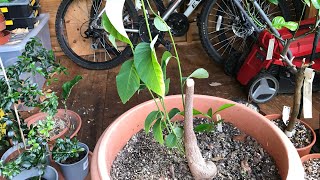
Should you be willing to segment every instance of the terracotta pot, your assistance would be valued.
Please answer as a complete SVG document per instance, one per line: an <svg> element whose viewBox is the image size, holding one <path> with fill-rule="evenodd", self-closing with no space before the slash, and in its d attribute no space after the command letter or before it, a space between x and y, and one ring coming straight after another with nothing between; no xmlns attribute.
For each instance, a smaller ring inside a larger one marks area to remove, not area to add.
<svg viewBox="0 0 320 180"><path fill-rule="evenodd" d="M70 110L67 110L67 116L65 114L65 110L63 109L58 109L58 113L54 116L61 119L65 119L67 123L66 128L62 130L59 134L54 136L50 138L50 143L54 143L56 139L65 137L67 135L71 137L69 138L72 138L77 135L77 134L81 127L82 121L79 115L76 113ZM40 112L42 113L38 113L31 116L24 120L27 124L29 128L30 126L30 125L35 123L40 120L44 120L48 114ZM70 121L76 121L77 126L72 134L69 134L68 132L70 125ZM65 118L67 117L67 119Z"/></svg>
<svg viewBox="0 0 320 180"><path fill-rule="evenodd" d="M5 18L3 14L4 13L0 13L0 31L2 31L6 29L6 24L5 21L6 23Z"/></svg>
<svg viewBox="0 0 320 180"><path fill-rule="evenodd" d="M220 113L224 120L231 123L245 133L255 138L274 159L281 175L282 179L304 179L304 171L298 154L293 145L280 129L262 115L240 104L236 104L236 105L223 111ZM104 132L100 138L94 150L91 166L91 177L93 180L104 179L110 179L110 172L112 164L118 153L126 144L131 137L143 128L145 119L150 112L157 109L153 100L141 104L129 110L114 121ZM203 112L205 112L210 108L216 109L220 106L226 103L234 103L232 101L220 98L210 96L198 95L194 95L194 108ZM167 109L177 108L182 109L181 95L179 95L165 97L165 104Z"/></svg>
<svg viewBox="0 0 320 180"><path fill-rule="evenodd" d="M308 145L308 146L301 148L296 148L298 153L300 157L302 157L309 154L312 147L315 144L316 140L316 135L313 129L306 123L304 121L298 120L299 121L306 127L311 130L313 138L311 144ZM272 114L270 115L266 115L265 117L270 120L274 120L279 119L283 116L279 114Z"/></svg>
<svg viewBox="0 0 320 180"><path fill-rule="evenodd" d="M316 153L314 154L309 154L302 157L301 158L302 163L307 161L311 159L320 159L320 153Z"/></svg>
<svg viewBox="0 0 320 180"><path fill-rule="evenodd" d="M11 35L10 31L6 30L5 30L1 32L0 33L0 45L7 44L5 43L9 42Z"/></svg>

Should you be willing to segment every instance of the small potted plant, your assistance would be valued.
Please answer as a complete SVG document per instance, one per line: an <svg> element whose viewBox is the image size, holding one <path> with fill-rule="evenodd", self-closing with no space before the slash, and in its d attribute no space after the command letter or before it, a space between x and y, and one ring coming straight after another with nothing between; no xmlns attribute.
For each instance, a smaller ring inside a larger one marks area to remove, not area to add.
<svg viewBox="0 0 320 180"><path fill-rule="evenodd" d="M66 103L72 89L82 78L82 77L78 75L73 78L73 79L69 81L64 83L62 87L62 101L64 108L65 109L57 109L57 113L55 114L53 118L55 123L53 128L54 130L50 132L50 144L54 144L54 141L59 138L63 138L66 134L70 134L71 133L70 137L73 138L77 134L81 127L82 122L81 118L78 114L73 111L67 109L67 107ZM25 120L29 127L32 123L34 125L43 123L42 121L46 119L47 115L47 113L41 112L33 115L29 117ZM45 99L53 100L57 102L58 104L58 100L57 97L54 99L50 96L51 92L49 92L45 97ZM72 124L74 130L72 132L68 132L69 128Z"/></svg>
<svg viewBox="0 0 320 180"><path fill-rule="evenodd" d="M78 179L80 180L85 179L88 173L89 168L88 167L89 163L88 159L89 149L87 145L78 141L76 138L67 138L63 139L57 139L52 151L52 159L59 165L61 169L65 179L68 180Z"/></svg>
<svg viewBox="0 0 320 180"><path fill-rule="evenodd" d="M307 67L311 67L313 62L312 58L308 64L303 60L301 67L298 68L292 64L287 55L290 47L291 43L298 39L303 38L312 33L319 31L320 16L317 12L315 23L312 28L308 31L298 35L297 31L300 23L292 22L285 22L283 17L277 17L272 21L272 25L277 29L286 28L290 28L291 31L294 31L294 35L289 39L284 40L279 37L275 35L278 40L283 43L283 48L281 54L283 60L291 73L295 74L295 90L293 102L293 107L289 117L289 113L284 117L278 114L268 115L266 117L274 122L287 136L294 144L300 156L301 157L307 155L316 141L316 135L313 129L306 123L298 119L298 115L301 108L301 91L304 83L305 77L305 72ZM308 1L304 1L304 6L308 5L310 8L310 3L319 10L320 6L318 1ZM315 35L315 42L318 42ZM315 48L317 43L314 43Z"/></svg>

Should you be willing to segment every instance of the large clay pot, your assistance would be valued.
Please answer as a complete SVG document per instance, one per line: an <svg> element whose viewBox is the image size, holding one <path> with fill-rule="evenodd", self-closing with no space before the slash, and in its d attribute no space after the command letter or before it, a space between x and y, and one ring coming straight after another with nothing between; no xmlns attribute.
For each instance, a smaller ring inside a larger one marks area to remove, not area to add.
<svg viewBox="0 0 320 180"><path fill-rule="evenodd" d="M231 123L245 133L255 138L274 159L281 175L282 179L304 179L304 171L298 154L293 145L280 129L262 115L240 104L236 104L236 105L223 111L220 113L224 120ZM110 172L112 164L118 153L126 144L131 137L143 128L145 119L150 112L156 109L156 107L153 100L141 104L129 110L114 121L104 132L100 138L94 150L91 166L91 177L93 180L104 179L110 179ZM232 101L216 97L200 95L194 95L194 108L203 112L205 112L210 108L216 109L220 106L226 103L234 103ZM182 109L181 95L179 95L165 97L165 104L167 109L177 108Z"/></svg>
<svg viewBox="0 0 320 180"><path fill-rule="evenodd" d="M300 120L297 121L299 121L306 127L311 130L313 139L312 140L311 144L308 145L308 146L301 148L296 148L298 153L300 157L302 157L309 154L312 147L315 144L316 140L316 135L313 129L306 123ZM269 115L264 116L270 120L274 120L283 118L282 117L282 115L278 114L273 114Z"/></svg>
<svg viewBox="0 0 320 180"><path fill-rule="evenodd" d="M59 109L56 115L54 116L62 119L66 119L66 116L67 118L66 122L67 122L66 128L61 131L60 132L60 133L52 137L50 137L50 143L56 142L55 141L56 139L65 137L66 134L68 134L69 127L70 125L70 121L76 121L77 126L74 131L70 136L70 138L72 138L77 135L77 134L81 127L82 121L79 115L73 111L69 110L66 111L66 114L68 115L65 115L65 111L64 109ZM46 119L47 114L40 112L42 113L38 113L31 116L24 120L27 123L28 127L32 124L36 123L37 121Z"/></svg>

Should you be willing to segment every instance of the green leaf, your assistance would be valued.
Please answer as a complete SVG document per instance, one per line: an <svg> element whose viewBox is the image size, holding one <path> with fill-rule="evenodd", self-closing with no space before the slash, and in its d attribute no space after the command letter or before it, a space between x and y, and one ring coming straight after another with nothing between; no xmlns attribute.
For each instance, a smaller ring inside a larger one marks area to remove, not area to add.
<svg viewBox="0 0 320 180"><path fill-rule="evenodd" d="M176 127L175 126L174 131L176 135L178 139L179 137L179 139L183 137L184 133L184 130L180 127Z"/></svg>
<svg viewBox="0 0 320 180"><path fill-rule="evenodd" d="M140 86L140 80L136 70L134 64L133 60L129 60L125 62L122 65L119 73L116 77L116 80L117 90L121 100L124 105L135 93L139 88Z"/></svg>
<svg viewBox="0 0 320 180"><path fill-rule="evenodd" d="M169 27L158 17L155 17L154 22L155 27L160 31L169 31Z"/></svg>
<svg viewBox="0 0 320 180"><path fill-rule="evenodd" d="M171 133L170 134L166 136L165 143L166 146L170 148L176 147L177 143L177 138L175 134Z"/></svg>
<svg viewBox="0 0 320 180"><path fill-rule="evenodd" d="M83 79L82 76L78 75L74 77L75 78L70 81L66 82L62 85L62 96L64 100L65 101L66 101L70 94L73 87L82 79Z"/></svg>
<svg viewBox="0 0 320 180"><path fill-rule="evenodd" d="M169 118L170 119L171 119L176 115L180 113L180 110L178 108L174 108L170 110L168 114Z"/></svg>
<svg viewBox="0 0 320 180"><path fill-rule="evenodd" d="M169 92L170 82L170 78L169 78L165 80L165 94L166 96Z"/></svg>
<svg viewBox="0 0 320 180"><path fill-rule="evenodd" d="M165 51L162 56L161 61L161 68L163 72L164 79L166 79L166 68L169 61L172 56L172 55L169 51Z"/></svg>
<svg viewBox="0 0 320 180"><path fill-rule="evenodd" d="M190 78L195 78L199 79L208 78L209 76L208 72L204 69L202 68L198 68L200 69L195 70L192 74L187 77Z"/></svg>
<svg viewBox="0 0 320 180"><path fill-rule="evenodd" d="M110 42L111 42L114 48L118 49L117 46L115 37L113 35L109 34L109 38L108 36Z"/></svg>
<svg viewBox="0 0 320 180"><path fill-rule="evenodd" d="M138 44L135 50L134 55L134 64L136 68L138 74L141 79L149 89L150 89L157 94L162 97L164 97L165 91L165 85L162 71L160 66L153 51L151 50L150 45L151 44L143 42Z"/></svg>
<svg viewBox="0 0 320 180"><path fill-rule="evenodd" d="M132 47L133 47L132 43L131 43L130 39L124 36L120 33L118 31L112 24L109 19L107 15L105 14L107 13L103 13L102 16L102 25L105 30L116 39L117 39L128 44Z"/></svg>
<svg viewBox="0 0 320 180"><path fill-rule="evenodd" d="M152 111L147 117L145 121L144 128L146 133L148 134L151 126L153 122L157 117L159 113L159 111Z"/></svg>
<svg viewBox="0 0 320 180"><path fill-rule="evenodd" d="M320 0L311 0L312 5L316 8L314 9L318 9L319 11L320 7Z"/></svg>
<svg viewBox="0 0 320 180"><path fill-rule="evenodd" d="M217 109L219 110L217 110L212 114L215 114L221 111L230 107L234 106L236 104L224 104Z"/></svg>
<svg viewBox="0 0 320 180"><path fill-rule="evenodd" d="M310 0L304 0L304 2L309 8L311 4L310 5Z"/></svg>
<svg viewBox="0 0 320 180"><path fill-rule="evenodd" d="M210 108L207 113L207 117L208 115L211 119L213 115L212 111L212 108Z"/></svg>
<svg viewBox="0 0 320 180"><path fill-rule="evenodd" d="M213 126L212 124L208 124L204 123L206 124L201 124L195 127L194 130L197 132L210 132L212 130Z"/></svg>
<svg viewBox="0 0 320 180"><path fill-rule="evenodd" d="M278 0L269 0L269 2L277 6L278 6Z"/></svg>
<svg viewBox="0 0 320 180"><path fill-rule="evenodd" d="M164 142L162 129L161 124L161 119L159 119L154 123L153 128L153 133L154 137L156 140L157 141L161 144L165 143Z"/></svg>
<svg viewBox="0 0 320 180"><path fill-rule="evenodd" d="M289 30L294 31L298 29L298 23L292 21L286 22L284 18L282 16L278 16L276 17L272 20L272 24L276 29L280 29L284 27L288 28Z"/></svg>

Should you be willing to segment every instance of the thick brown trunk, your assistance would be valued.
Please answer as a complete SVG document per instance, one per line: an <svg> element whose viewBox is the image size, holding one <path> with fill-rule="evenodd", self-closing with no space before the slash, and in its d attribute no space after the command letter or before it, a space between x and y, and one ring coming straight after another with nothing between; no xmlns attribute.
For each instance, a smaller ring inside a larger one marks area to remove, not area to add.
<svg viewBox="0 0 320 180"><path fill-rule="evenodd" d="M184 134L185 148L186 156L190 170L194 178L197 180L213 179L216 175L217 173L217 169L216 165L212 162L210 161L206 162L203 157L197 144L197 141L196 136L193 129L193 102L194 86L194 82L192 79L188 79L186 83L186 86L185 109Z"/></svg>
<svg viewBox="0 0 320 180"><path fill-rule="evenodd" d="M287 127L286 130L286 131L291 132L294 128L295 122L296 124L297 117L299 113L300 104L301 100L301 90L303 85L304 77L304 72L306 67L304 67L302 66L298 71L298 72L296 75L296 82L294 98L294 102L292 112L290 116L289 122Z"/></svg>

